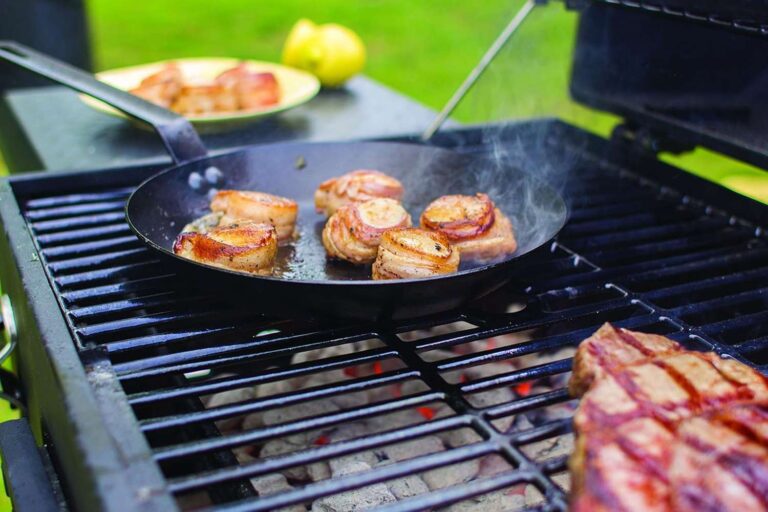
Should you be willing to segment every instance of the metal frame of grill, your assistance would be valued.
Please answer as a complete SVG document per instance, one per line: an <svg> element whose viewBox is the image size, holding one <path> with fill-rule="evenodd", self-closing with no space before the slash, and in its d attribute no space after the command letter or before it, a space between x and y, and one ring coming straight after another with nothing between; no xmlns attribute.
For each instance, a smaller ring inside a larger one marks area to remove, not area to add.
<svg viewBox="0 0 768 512"><path fill-rule="evenodd" d="M768 208L673 168L617 139L611 143L554 120L447 131L434 142L463 152L494 152L524 168L544 170L565 165L571 170L559 179L571 203L572 216L556 243L521 262L512 285L460 311L396 325L352 325L267 318L189 290L174 280L173 269L161 265L129 233L122 217L122 203L132 187L155 170L148 168L13 179L0 187L0 215L5 225L0 252L13 255L19 272L1 277L12 297L24 341L21 345L21 378L25 383L38 439L48 442L66 494L75 507L121 510L128 506L167 510L176 506L172 497L200 489L208 491L218 510L270 510L489 454L498 453L512 468L506 473L395 503L386 510L420 510L439 507L521 482L533 483L544 499L535 509L565 510L568 496L549 477L566 469L566 457L540 462L525 456L524 445L570 432L570 419L558 419L521 431L500 432L492 424L498 419L541 409L570 400L563 388L486 408L474 406L471 397L485 390L568 373L571 361L564 359L468 382L453 382L445 375L457 370L575 345L603 322L668 335L693 347L740 359L764 372L768 369L768 246L763 226L768 223ZM310 463L456 428L472 428L481 441L361 473L306 485L288 493L257 497L247 478L295 465ZM433 403L447 403L453 415L359 438L238 466L230 448L259 440ZM278 405L301 405L314 398L334 396L406 380L420 380L427 388L421 393L223 437L213 422ZM401 360L401 369L237 404L205 409L199 397L213 392L384 360ZM430 363L424 354L503 334L533 332L530 341ZM382 340L380 348L294 366L286 365L291 354L370 338ZM472 324L459 331L406 342L401 333L460 321ZM184 375L201 370L228 373L213 380L192 380ZM512 302L526 306L520 311L506 312Z"/></svg>
<svg viewBox="0 0 768 512"><path fill-rule="evenodd" d="M615 5L683 19L690 21L708 23L718 26L748 33L764 35L768 34L768 19L766 19L765 10L768 5L762 0L746 0L730 1L726 3L715 0L699 0L693 2L689 0L653 0L649 1L633 0L596 0L603 3ZM590 0L567 0L567 3L579 6L587 4Z"/></svg>

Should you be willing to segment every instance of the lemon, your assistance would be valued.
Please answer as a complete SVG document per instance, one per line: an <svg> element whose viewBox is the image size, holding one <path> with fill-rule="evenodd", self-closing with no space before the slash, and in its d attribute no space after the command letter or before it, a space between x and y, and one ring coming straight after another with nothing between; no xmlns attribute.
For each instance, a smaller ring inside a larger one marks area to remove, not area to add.
<svg viewBox="0 0 768 512"><path fill-rule="evenodd" d="M317 25L308 19L301 19L294 24L289 34L283 47L282 58L283 63L290 66L298 67L301 60L302 49L306 42L317 30Z"/></svg>
<svg viewBox="0 0 768 512"><path fill-rule="evenodd" d="M308 19L301 19L293 27L286 41L283 51L283 63L306 70L314 74L325 87L338 87L364 68L366 57L365 46L360 38L355 32L344 26L332 23L321 25L316 25Z"/></svg>

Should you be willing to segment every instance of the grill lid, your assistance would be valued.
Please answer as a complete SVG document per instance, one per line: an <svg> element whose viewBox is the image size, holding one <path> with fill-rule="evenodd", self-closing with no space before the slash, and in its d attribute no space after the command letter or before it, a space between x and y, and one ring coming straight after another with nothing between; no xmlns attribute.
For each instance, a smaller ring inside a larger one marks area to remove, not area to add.
<svg viewBox="0 0 768 512"><path fill-rule="evenodd" d="M629 126L649 132L657 142L649 148L654 151L688 149L700 145L764 168L768 167L768 83L768 29L757 22L739 23L734 21L739 15L760 13L768 20L768 4L756 1L718 2L718 11L701 13L705 7L714 7L715 2L695 2L697 15L685 10L674 10L688 3L679 0L664 6L642 2L594 2L582 11L574 55L571 92L575 99L589 106L615 113L626 119Z"/></svg>

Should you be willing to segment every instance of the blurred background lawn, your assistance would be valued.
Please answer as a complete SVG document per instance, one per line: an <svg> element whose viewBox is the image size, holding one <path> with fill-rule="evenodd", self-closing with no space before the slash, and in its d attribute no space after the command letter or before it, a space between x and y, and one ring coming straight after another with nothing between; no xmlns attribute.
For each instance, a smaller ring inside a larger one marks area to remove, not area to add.
<svg viewBox="0 0 768 512"><path fill-rule="evenodd" d="M282 43L293 23L303 16L320 23L333 21L348 26L360 34L368 48L368 64L364 73L438 110L522 3L522 0L485 0L479 3L456 0L283 0L276 2L245 0L204 0L133 2L118 0L87 0L97 70L101 70L172 58L203 56L226 56L279 61ZM580 107L569 99L567 86L570 69L570 57L576 29L576 14L565 11L560 2L536 10L455 114L457 120L468 123L513 118L555 116L599 134L607 135L618 119ZM680 157L665 155L664 159L768 203L768 180L762 171L702 149ZM0 510L9 510L8 501L0 497ZM0 404L0 418L13 416Z"/></svg>

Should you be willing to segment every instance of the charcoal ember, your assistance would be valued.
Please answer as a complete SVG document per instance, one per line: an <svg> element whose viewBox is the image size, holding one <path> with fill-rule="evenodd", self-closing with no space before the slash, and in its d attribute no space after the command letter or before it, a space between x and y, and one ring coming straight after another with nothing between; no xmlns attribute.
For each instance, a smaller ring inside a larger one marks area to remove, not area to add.
<svg viewBox="0 0 768 512"><path fill-rule="evenodd" d="M524 497L520 494L514 491L506 490L501 490L479 496L475 498L460 502L443 509L444 512L509 512L523 509L526 504Z"/></svg>
<svg viewBox="0 0 768 512"><path fill-rule="evenodd" d="M422 474L422 478L432 491L460 484L474 479L478 474L480 467L480 461L476 459L471 460L427 471Z"/></svg>
<svg viewBox="0 0 768 512"><path fill-rule="evenodd" d="M287 481L284 475L277 473L270 474L251 478L250 481L259 496L266 496L278 493L292 490L293 488ZM294 505L279 509L279 512L306 512L307 508L303 505Z"/></svg>
<svg viewBox="0 0 768 512"><path fill-rule="evenodd" d="M237 447L232 450L237 460L241 464L246 464L255 461L256 459L253 454L253 448L250 446L246 446L244 447Z"/></svg>
<svg viewBox="0 0 768 512"><path fill-rule="evenodd" d="M391 430L411 425L422 423L426 420L416 409L406 409L388 414L377 416L370 418L366 421L370 432L379 432L387 430Z"/></svg>
<svg viewBox="0 0 768 512"><path fill-rule="evenodd" d="M369 401L367 392L355 392L347 393L345 392L326 398L338 408L344 410L349 410L367 405ZM344 374L342 370L333 370L335 371L321 373L313 376L306 380L301 387L303 389L317 387L344 380L349 380L349 377Z"/></svg>
<svg viewBox="0 0 768 512"><path fill-rule="evenodd" d="M239 388L237 389L225 391L211 395L206 401L206 405L208 409L214 408L222 406L246 401L255 398L255 396L252 388ZM221 420L215 423L221 431L228 431L238 429L242 423L243 417L234 417Z"/></svg>
<svg viewBox="0 0 768 512"><path fill-rule="evenodd" d="M421 353L420 356L424 361L430 362L434 362L452 358L456 357L457 353L449 350L435 349L437 350L433 350Z"/></svg>
<svg viewBox="0 0 768 512"><path fill-rule="evenodd" d="M514 429L517 431L521 431L530 429L536 426L531 421L526 414L522 414L515 416L514 425Z"/></svg>
<svg viewBox="0 0 768 512"><path fill-rule="evenodd" d="M429 488L421 477L417 475L409 475L404 477L399 478L386 482L386 484L392 494L399 500L401 500L429 492ZM377 466L389 465L393 463L391 460L386 459L379 462Z"/></svg>
<svg viewBox="0 0 768 512"><path fill-rule="evenodd" d="M398 383L386 386L382 386L368 390L367 394L369 403L375 403L392 399L403 395L402 390L402 385Z"/></svg>
<svg viewBox="0 0 768 512"><path fill-rule="evenodd" d="M378 463L379 459L373 451L367 450L365 451L349 454L330 460L329 463L331 474L335 477L348 473L348 467L354 467L360 463L364 464L370 468Z"/></svg>
<svg viewBox="0 0 768 512"><path fill-rule="evenodd" d="M377 344L376 340L364 340L356 342L343 344L312 350L297 353L293 356L291 361L293 365L356 353L368 350L376 346ZM309 377L298 377L292 380L293 387L300 388Z"/></svg>
<svg viewBox="0 0 768 512"><path fill-rule="evenodd" d="M275 395L287 393L293 390L294 388L290 382L286 380L280 380L261 384L255 387L255 394L257 398L264 398L271 397Z"/></svg>
<svg viewBox="0 0 768 512"><path fill-rule="evenodd" d="M571 489L571 476L569 472L565 472L554 475L550 475L550 479L564 491L568 493Z"/></svg>
<svg viewBox="0 0 768 512"><path fill-rule="evenodd" d="M477 393L470 395L469 401L474 407L482 409L509 402L514 400L515 396L511 389L507 387L500 387Z"/></svg>
<svg viewBox="0 0 768 512"><path fill-rule="evenodd" d="M572 434L568 434L538 441L522 447L522 451L530 458L534 460L540 461L553 458L570 456L574 449L574 438Z"/></svg>
<svg viewBox="0 0 768 512"><path fill-rule="evenodd" d="M361 422L355 422L351 423L343 424L328 433L331 440L335 442L344 441L359 438L366 436L369 432L367 426Z"/></svg>
<svg viewBox="0 0 768 512"><path fill-rule="evenodd" d="M469 402L476 408L482 409L513 401L515 398L513 391L507 387L501 387L470 395ZM514 416L507 416L493 421L494 425L500 432L507 432L514 422Z"/></svg>
<svg viewBox="0 0 768 512"><path fill-rule="evenodd" d="M399 478L387 483L390 492L399 500L406 499L415 496L428 493L429 492L429 488L422 478L416 475L406 476L408 477Z"/></svg>
<svg viewBox="0 0 768 512"><path fill-rule="evenodd" d="M482 458L480 461L480 467L478 477L491 477L505 472L511 469L510 464L505 461L502 456L494 455L490 455Z"/></svg>
<svg viewBox="0 0 768 512"><path fill-rule="evenodd" d="M265 411L262 415L262 419L265 426L270 426L279 425L309 417L321 416L339 411L339 407L327 400L314 400L316 401L307 402L298 407L294 406L275 409ZM307 446L309 443L308 436L308 432L295 434L288 437L289 442L293 444Z"/></svg>
<svg viewBox="0 0 768 512"><path fill-rule="evenodd" d="M253 413L248 415L244 418L241 426L242 430L253 430L258 429L263 427L264 425L263 417L261 412L257 413Z"/></svg>
<svg viewBox="0 0 768 512"><path fill-rule="evenodd" d="M463 446L477 442L478 438L477 434L470 430L465 428L453 430L442 432L437 434L446 446L453 448Z"/></svg>
<svg viewBox="0 0 768 512"><path fill-rule="evenodd" d="M331 397L330 401L339 408L343 410L350 410L362 407L369 403L369 396L367 392L355 392L353 393L344 393Z"/></svg>
<svg viewBox="0 0 768 512"><path fill-rule="evenodd" d="M526 507L534 507L541 504L544 499L541 492L532 484L528 484L525 489L524 496L524 502Z"/></svg>
<svg viewBox="0 0 768 512"><path fill-rule="evenodd" d="M315 482L327 479L331 477L331 470L328 463L324 461L320 461L307 465L307 472L309 479Z"/></svg>
<svg viewBox="0 0 768 512"><path fill-rule="evenodd" d="M371 509L390 503L395 503L397 499L383 482L365 487L318 499L312 505L312 512L352 512ZM339 477L370 470L371 466L363 462L353 461L343 468L337 476Z"/></svg>
<svg viewBox="0 0 768 512"><path fill-rule="evenodd" d="M407 396L421 392L425 390L425 385L421 381L417 380L410 380L403 382L400 389L403 396Z"/></svg>
<svg viewBox="0 0 768 512"><path fill-rule="evenodd" d="M427 436L409 441L387 446L382 449L383 453L389 460L397 462L445 450L445 446L440 438L435 436Z"/></svg>
<svg viewBox="0 0 768 512"><path fill-rule="evenodd" d="M261 449L260 454L260 458L272 457L295 452L306 448L306 444L296 444L291 442L286 438L279 438L268 441ZM282 472L287 478L298 481L307 481L309 477L307 470L307 466L302 465L282 470Z"/></svg>
<svg viewBox="0 0 768 512"><path fill-rule="evenodd" d="M542 423L543 421L567 418L570 418L574 415L577 405L575 401L568 401L550 405L543 409L538 409L529 413L537 419L537 423ZM532 390L531 394L539 394L551 391L554 388L542 386L534 386Z"/></svg>

